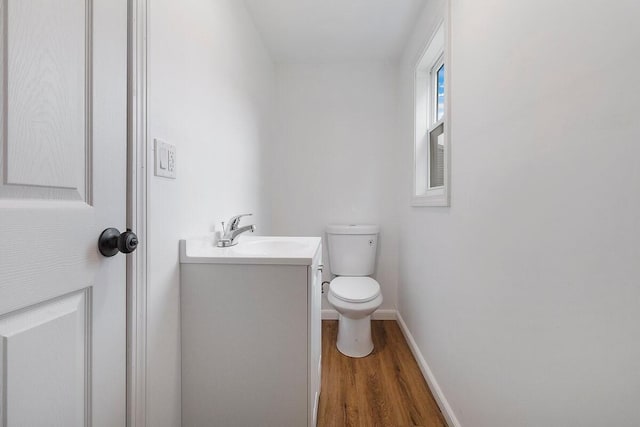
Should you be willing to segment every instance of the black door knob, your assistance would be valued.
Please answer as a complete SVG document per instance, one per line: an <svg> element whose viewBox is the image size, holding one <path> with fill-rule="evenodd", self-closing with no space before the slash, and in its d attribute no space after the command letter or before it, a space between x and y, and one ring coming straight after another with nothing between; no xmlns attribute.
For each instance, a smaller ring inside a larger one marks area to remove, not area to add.
<svg viewBox="0 0 640 427"><path fill-rule="evenodd" d="M121 234L117 228L107 228L100 235L98 243L98 247L101 254L106 257L111 257L120 252L127 254L135 251L139 242L136 234L129 229Z"/></svg>

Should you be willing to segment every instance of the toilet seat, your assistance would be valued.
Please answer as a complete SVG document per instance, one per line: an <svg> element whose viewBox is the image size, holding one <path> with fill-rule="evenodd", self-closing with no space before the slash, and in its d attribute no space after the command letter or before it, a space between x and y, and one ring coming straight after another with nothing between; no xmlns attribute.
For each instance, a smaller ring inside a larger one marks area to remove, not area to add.
<svg viewBox="0 0 640 427"><path fill-rule="evenodd" d="M378 282L370 277L355 276L342 276L334 278L330 283L329 290L334 297L345 302L358 303L363 303L371 301L378 297L380 294L380 287Z"/></svg>

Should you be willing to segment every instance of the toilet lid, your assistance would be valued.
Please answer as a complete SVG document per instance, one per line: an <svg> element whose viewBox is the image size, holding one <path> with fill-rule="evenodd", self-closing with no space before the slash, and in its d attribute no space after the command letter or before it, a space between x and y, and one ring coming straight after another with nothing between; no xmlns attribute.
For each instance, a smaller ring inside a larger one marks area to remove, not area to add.
<svg viewBox="0 0 640 427"><path fill-rule="evenodd" d="M342 276L334 278L330 283L330 292L336 297L347 302L367 302L376 298L380 293L380 287L377 281L369 277L359 277Z"/></svg>

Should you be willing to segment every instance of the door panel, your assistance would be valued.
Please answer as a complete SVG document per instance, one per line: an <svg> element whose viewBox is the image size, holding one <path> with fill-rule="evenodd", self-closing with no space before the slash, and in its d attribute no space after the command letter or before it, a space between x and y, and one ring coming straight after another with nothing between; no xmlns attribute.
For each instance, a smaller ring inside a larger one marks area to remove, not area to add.
<svg viewBox="0 0 640 427"><path fill-rule="evenodd" d="M89 369L87 358L89 353L90 336L88 305L90 288L27 308L6 314L0 321L0 357L2 361L2 375L5 380L1 390L6 390L6 400L2 399L6 425L27 426L62 425L86 425L87 413Z"/></svg>
<svg viewBox="0 0 640 427"><path fill-rule="evenodd" d="M105 227L125 228L126 174L127 1L121 0L0 0L0 243L0 385L0 426L121 426L125 425L126 283L124 254L106 259L97 252L97 238Z"/></svg>
<svg viewBox="0 0 640 427"><path fill-rule="evenodd" d="M3 123L2 178L0 195L7 197L90 201L87 183L91 181L90 159L88 155L91 151L91 62L92 54L91 33L92 26L90 2L83 0L65 0L53 2L46 0L4 0L1 7L4 30L1 34L4 60L2 71L6 89L1 106Z"/></svg>

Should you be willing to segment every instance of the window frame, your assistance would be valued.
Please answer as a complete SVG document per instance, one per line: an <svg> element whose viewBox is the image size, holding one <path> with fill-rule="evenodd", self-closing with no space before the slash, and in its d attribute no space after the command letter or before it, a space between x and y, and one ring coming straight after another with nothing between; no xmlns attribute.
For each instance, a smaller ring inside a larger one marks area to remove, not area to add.
<svg viewBox="0 0 640 427"><path fill-rule="evenodd" d="M450 141L448 132L450 120L450 75L447 22L446 16L438 25L415 63L414 94L414 156L413 191L411 201L411 206L450 206ZM431 143L432 135L441 129L444 136L444 185L431 188ZM444 65L445 83L443 118L437 120L438 108L437 72Z"/></svg>

